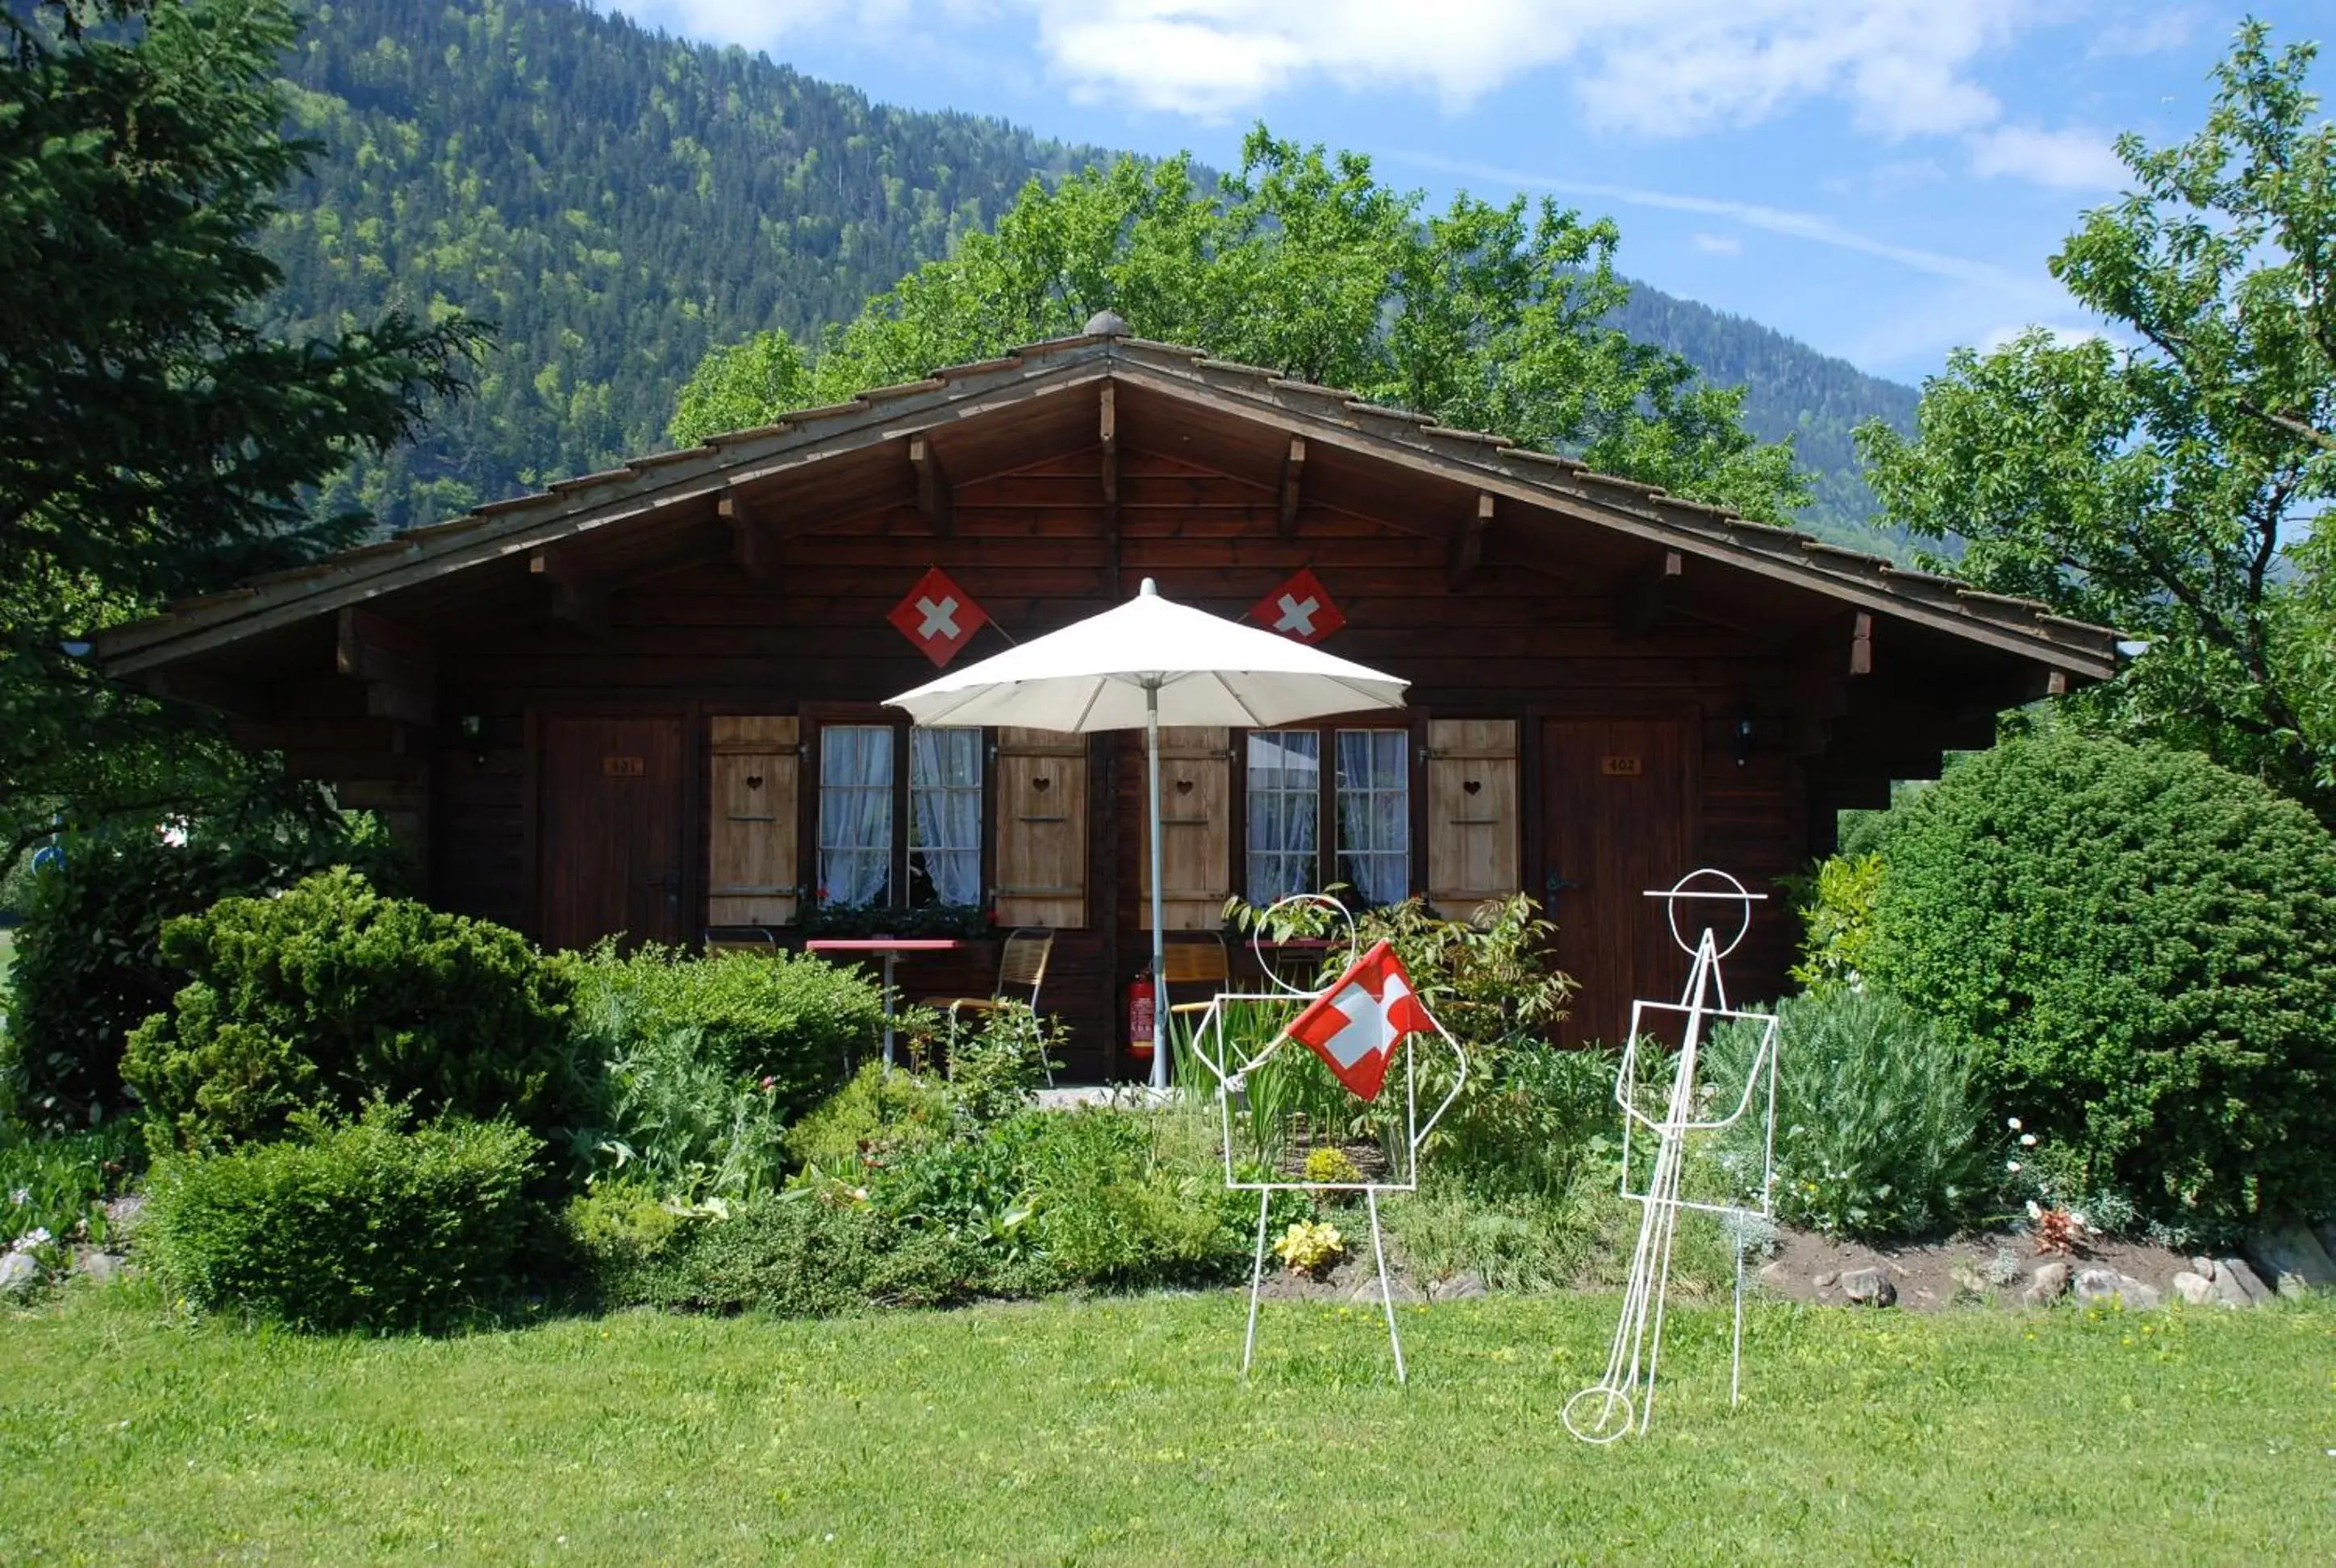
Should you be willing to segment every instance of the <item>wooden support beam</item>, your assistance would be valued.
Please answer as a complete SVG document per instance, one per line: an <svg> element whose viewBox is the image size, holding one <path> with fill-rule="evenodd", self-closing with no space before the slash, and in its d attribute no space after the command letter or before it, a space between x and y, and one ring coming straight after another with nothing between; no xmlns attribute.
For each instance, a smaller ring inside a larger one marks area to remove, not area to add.
<svg viewBox="0 0 2336 1568"><path fill-rule="evenodd" d="M1280 478L1278 536L1285 541L1296 537L1299 512L1301 502L1303 472L1306 461L1306 443L1302 438L1294 436L1290 439Z"/></svg>
<svg viewBox="0 0 2336 1568"><path fill-rule="evenodd" d="M1104 497L1107 505L1115 506L1118 499L1118 475L1114 386L1106 380L1100 388L1100 437L1102 452L1101 480Z"/></svg>
<svg viewBox="0 0 2336 1568"><path fill-rule="evenodd" d="M1663 550L1658 559L1628 578L1616 596L1614 610L1617 632L1627 640L1646 637L1660 616L1668 589L1683 573L1683 555L1678 550Z"/></svg>
<svg viewBox="0 0 2336 1568"><path fill-rule="evenodd" d="M1873 670L1873 618L1870 612L1859 611L1854 614L1852 628L1847 673L1853 677L1870 675Z"/></svg>
<svg viewBox="0 0 2336 1568"><path fill-rule="evenodd" d="M433 648L423 635L375 611L352 607L337 612L335 668L342 676L364 683L367 716L424 727L434 724L437 677Z"/></svg>
<svg viewBox="0 0 2336 1568"><path fill-rule="evenodd" d="M609 590L605 583L579 568L572 558L558 550L539 550L530 557L530 572L551 586L550 615L553 619L596 637L607 637L609 627Z"/></svg>
<svg viewBox="0 0 2336 1568"><path fill-rule="evenodd" d="M716 511L730 531L732 541L731 560L744 574L759 586L775 590L782 579L779 541L774 531L743 496L732 492L718 499Z"/></svg>
<svg viewBox="0 0 2336 1568"><path fill-rule="evenodd" d="M1494 499L1491 494L1479 492L1473 515L1464 519L1454 530L1447 570L1447 587L1455 592L1462 588L1481 562L1484 537L1494 512Z"/></svg>
<svg viewBox="0 0 2336 1568"><path fill-rule="evenodd" d="M917 475L917 506L938 538L949 538L953 528L953 495L950 482L938 455L924 436L913 436L909 443L909 460Z"/></svg>

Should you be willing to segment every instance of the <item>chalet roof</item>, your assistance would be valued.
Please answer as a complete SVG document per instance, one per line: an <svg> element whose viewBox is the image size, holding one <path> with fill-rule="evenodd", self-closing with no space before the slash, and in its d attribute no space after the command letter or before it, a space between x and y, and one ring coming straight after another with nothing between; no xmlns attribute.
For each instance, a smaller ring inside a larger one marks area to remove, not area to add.
<svg viewBox="0 0 2336 1568"><path fill-rule="evenodd" d="M1498 435L1441 426L1426 416L1184 347L1122 336L1119 322L1098 319L1087 334L1026 346L998 358L939 369L921 380L868 390L840 404L796 411L767 425L715 436L695 447L638 458L610 471L559 481L543 492L486 503L463 515L207 596L172 602L161 615L109 629L98 638L98 660L110 676L130 677L321 615L366 603L405 586L579 539L686 501L706 502L835 457L953 425L1074 385L1107 380L1144 387L1217 414L1402 464L1502 499L1592 524L1996 648L2082 678L2106 678L2117 669L2116 631L2057 616L2042 602L1996 594L1589 468L1580 461L1525 448Z"/></svg>

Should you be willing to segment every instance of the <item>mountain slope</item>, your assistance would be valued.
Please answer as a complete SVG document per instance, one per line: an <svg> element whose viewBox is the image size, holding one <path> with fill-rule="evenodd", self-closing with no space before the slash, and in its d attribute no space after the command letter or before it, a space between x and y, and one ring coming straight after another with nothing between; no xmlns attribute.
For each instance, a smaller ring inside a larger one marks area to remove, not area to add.
<svg viewBox="0 0 2336 1568"><path fill-rule="evenodd" d="M742 51L685 43L562 0L322 0L286 75L295 123L324 149L312 175L288 192L270 248L287 274L277 327L316 328L395 307L419 314L465 309L500 328L472 395L441 412L416 444L355 468L323 502L363 507L398 529L659 447L676 389L708 347L774 326L805 340L1003 209L1028 178L1055 176L1111 154L1043 140L994 119L894 110ZM1674 348L1719 380L1748 382L1747 421L1764 438L1793 433L1820 487L1809 521L1835 536L1875 544L1847 428L1872 414L1903 423L1914 395L1760 326L1640 287L1617 321L1634 335Z"/></svg>

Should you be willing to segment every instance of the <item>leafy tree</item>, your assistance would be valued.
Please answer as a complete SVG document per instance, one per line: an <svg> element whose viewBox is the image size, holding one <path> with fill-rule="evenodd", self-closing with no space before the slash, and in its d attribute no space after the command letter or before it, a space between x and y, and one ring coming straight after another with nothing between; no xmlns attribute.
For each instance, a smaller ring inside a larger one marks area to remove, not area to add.
<svg viewBox="0 0 2336 1568"><path fill-rule="evenodd" d="M62 811L88 821L116 810L168 808L254 777L206 728L151 703L103 687L72 654L92 629L144 613L169 595L211 589L247 573L292 564L362 535L362 516L310 514L308 496L357 453L382 453L412 431L428 398L452 393L482 329L459 315L429 326L394 312L369 325L287 341L248 325L279 278L255 240L275 215L275 190L307 166L313 144L287 139L273 72L298 27L283 0L54 0L0 14L0 824L7 860Z"/></svg>
<svg viewBox="0 0 2336 1568"><path fill-rule="evenodd" d="M1742 428L1743 389L1708 385L1684 359L1601 324L1629 294L1611 265L1619 237L1613 224L1521 200L1498 207L1462 194L1442 213L1422 212L1423 196L1379 184L1367 158L1275 140L1260 126L1246 139L1241 171L1204 188L1186 156L1148 165L1128 157L1050 187L1033 180L991 234L968 234L952 258L923 266L824 339L810 372L810 395L822 401L1080 329L1096 310L1115 309L1137 336L1180 342L1543 448L1577 453L1594 465L1780 523L1809 497L1788 443L1761 444ZM763 423L786 408L760 394L788 352L763 336L764 348L711 355L686 387L671 434L693 441L729 422Z"/></svg>
<svg viewBox="0 0 2336 1568"><path fill-rule="evenodd" d="M1961 349L1925 389L1913 441L1872 424L1860 435L1885 513L1926 539L1967 541L1958 570L1988 589L2040 598L2064 613L2117 625L2150 643L2125 677L2080 700L2092 718L2194 746L2336 813L2336 680L2329 646L2336 629L2326 541L2303 535L2336 488L2336 134L2305 86L2315 49L2303 44L2273 54L2266 27L2249 23L2217 72L2219 87L2205 128L2185 143L2155 151L2130 134L2117 143L2136 186L2120 202L2087 213L2050 267L2075 297L2107 320L2117 336L2067 344L2033 330L1989 355Z"/></svg>

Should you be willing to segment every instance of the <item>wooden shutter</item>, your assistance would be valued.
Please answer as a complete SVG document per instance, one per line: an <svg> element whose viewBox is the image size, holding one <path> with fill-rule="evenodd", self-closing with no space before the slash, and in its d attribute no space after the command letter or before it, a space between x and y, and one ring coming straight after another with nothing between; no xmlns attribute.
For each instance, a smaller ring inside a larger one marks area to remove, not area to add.
<svg viewBox="0 0 2336 1568"><path fill-rule="evenodd" d="M1163 868L1163 914L1166 930L1219 930L1223 921L1223 905L1230 893L1230 734L1224 727L1170 727L1161 731L1162 803ZM1149 813L1144 765L1139 761L1136 774L1138 796L1140 927L1151 930L1151 876Z"/></svg>
<svg viewBox="0 0 2336 1568"><path fill-rule="evenodd" d="M997 752L997 919L1002 927L1078 928L1086 925L1087 747L1082 736L1037 729L1000 728Z"/></svg>
<svg viewBox="0 0 2336 1568"><path fill-rule="evenodd" d="M795 920L798 902L799 720L792 716L723 716L710 718L712 807L707 886L707 923L712 926L784 925Z"/></svg>
<svg viewBox="0 0 2336 1568"><path fill-rule="evenodd" d="M1447 916L1462 918L1485 900L1509 897L1520 891L1518 726L1514 720L1429 720L1427 776L1429 901Z"/></svg>

